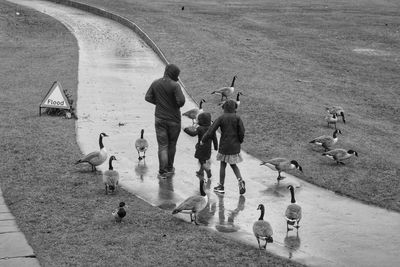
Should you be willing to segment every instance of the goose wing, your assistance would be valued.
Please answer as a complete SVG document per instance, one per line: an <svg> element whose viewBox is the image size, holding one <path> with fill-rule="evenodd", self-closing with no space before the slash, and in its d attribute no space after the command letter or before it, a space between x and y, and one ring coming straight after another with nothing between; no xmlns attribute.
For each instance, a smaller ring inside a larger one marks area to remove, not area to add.
<svg viewBox="0 0 400 267"><path fill-rule="evenodd" d="M103 182L108 184L112 184L113 185L117 183L119 179L119 173L117 171L113 170L105 170L103 174Z"/></svg>
<svg viewBox="0 0 400 267"><path fill-rule="evenodd" d="M183 211L189 211L189 210L194 212L199 211L205 207L207 203L207 201L205 197L201 196L191 196L182 202L178 207L174 209L173 213L177 213Z"/></svg>
<svg viewBox="0 0 400 267"><path fill-rule="evenodd" d="M333 141L333 137L332 136L324 135L322 136L320 136L316 138L309 142L312 143L321 144L325 144L329 143Z"/></svg>
<svg viewBox="0 0 400 267"><path fill-rule="evenodd" d="M96 159L100 157L101 155L100 151L95 151L93 152L92 152L86 155L82 158L79 160L82 162L91 162Z"/></svg>
<svg viewBox="0 0 400 267"><path fill-rule="evenodd" d="M273 235L273 231L271 226L269 222L262 220L257 220L253 225L253 231L254 235L258 238L264 238L269 237Z"/></svg>
<svg viewBox="0 0 400 267"><path fill-rule="evenodd" d="M147 140L143 139L139 138L141 139L137 139L135 143L135 146L137 150L142 151L146 150L148 148L148 144Z"/></svg>
<svg viewBox="0 0 400 267"><path fill-rule="evenodd" d="M286 219L290 220L294 220L297 221L301 219L302 215L302 210L300 206L297 204L293 203L289 205L288 206L286 210L285 215Z"/></svg>

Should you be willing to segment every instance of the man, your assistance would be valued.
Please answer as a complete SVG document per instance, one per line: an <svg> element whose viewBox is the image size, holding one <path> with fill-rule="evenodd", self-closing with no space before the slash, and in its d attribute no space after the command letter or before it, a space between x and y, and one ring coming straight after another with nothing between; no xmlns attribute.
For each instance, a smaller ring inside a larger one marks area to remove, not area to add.
<svg viewBox="0 0 400 267"><path fill-rule="evenodd" d="M159 178L167 178L168 175L174 174L174 159L176 151L176 145L181 129L181 114L180 109L185 103L185 98L178 82L179 78L180 70L175 64L168 64L165 69L164 76L161 78L154 81L146 93L145 100L155 105L155 127L158 146L159 170Z"/></svg>

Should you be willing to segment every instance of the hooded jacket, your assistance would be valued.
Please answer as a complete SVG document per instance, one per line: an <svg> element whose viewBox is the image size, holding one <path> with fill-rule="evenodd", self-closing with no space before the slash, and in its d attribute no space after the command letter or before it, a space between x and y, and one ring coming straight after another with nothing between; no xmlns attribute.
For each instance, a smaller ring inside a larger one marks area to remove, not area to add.
<svg viewBox="0 0 400 267"><path fill-rule="evenodd" d="M208 130L211 124L211 114L207 112L204 112L199 114L197 120L198 120L198 124L199 126L197 128L193 129L193 127L186 127L183 131L191 136L198 136L198 142L196 145L195 159L196 157L200 160L206 160L210 159L211 155L211 142L213 142L214 148L216 151L218 148L218 142L217 138L215 134L206 142L204 142L201 146L200 144L200 140L201 142L203 136Z"/></svg>
<svg viewBox="0 0 400 267"><path fill-rule="evenodd" d="M161 78L154 81L149 88L145 96L145 100L155 105L155 117L161 119L172 121L179 123L181 122L181 114L180 109L185 103L185 98L178 82L179 78L180 70L176 65L172 64L168 64L165 69L164 76Z"/></svg>
<svg viewBox="0 0 400 267"><path fill-rule="evenodd" d="M241 144L244 139L245 129L242 121L240 117L236 113L237 103L233 100L227 100L223 105L224 113L219 117L215 121L203 137L202 142L206 142L213 136L219 127L222 134L221 135L219 143L219 153L226 155L232 155L240 153L241 149Z"/></svg>

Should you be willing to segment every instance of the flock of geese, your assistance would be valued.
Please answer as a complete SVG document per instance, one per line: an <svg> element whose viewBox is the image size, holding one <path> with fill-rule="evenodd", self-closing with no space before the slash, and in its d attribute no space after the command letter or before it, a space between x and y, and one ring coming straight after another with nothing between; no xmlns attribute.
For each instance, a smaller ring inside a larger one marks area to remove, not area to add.
<svg viewBox="0 0 400 267"><path fill-rule="evenodd" d="M336 128L332 136L324 135L315 138L309 142L323 147L325 151L322 155L326 156L334 160L339 164L344 164L342 161L349 158L354 155L358 156L357 152L350 150L345 150L340 148L334 149L330 148L337 143L338 135L342 133L341 130L337 129L336 123L340 115L344 124L345 120L344 110L340 107L326 108L330 115L325 118L329 127L333 124ZM172 214L182 213L186 213L190 215L190 220L198 225L198 213L207 206L208 200L203 179L199 179L200 187L200 195L191 196L186 199L172 211ZM265 208L263 204L259 204L257 210L260 210L260 217L253 225L253 233L257 240L260 252L262 248L266 249L268 243L273 243L273 230L269 222L264 220ZM289 184L288 188L291 194L291 200L285 211L285 219L288 232L296 228L298 231L300 221L302 218L302 211L301 206L296 203L294 191L294 187ZM278 172L277 182L285 178L281 173L289 170L296 169L302 172L302 168L296 160L289 160L285 158L273 158L265 161L262 161L260 165L266 166ZM109 136L105 133L100 133L99 138L99 144L100 150L89 153L77 161L76 164L87 163L91 166L93 172L96 170L96 166L103 164L107 159L107 151L103 143L103 138ZM106 194L116 192L118 188L119 178L119 173L113 167L112 162L118 159L112 154L109 159L109 169L103 172L103 181ZM221 99L219 105L223 105L235 92L234 83L238 76L235 75L230 86L221 88L210 93L220 95ZM142 129L140 136L135 142L135 147L138 153L138 157L139 161L145 158L145 154L149 144L144 137L144 129ZM181 115L192 120L194 126L196 125L198 115L204 111L202 106L207 100L201 99L198 108L191 109ZM120 202L118 207L112 213L116 222L121 222L126 215L125 202ZM240 97L244 93L238 92L236 96L236 100L237 108L240 104ZM260 241L265 241L263 247Z"/></svg>
<svg viewBox="0 0 400 267"><path fill-rule="evenodd" d="M96 170L96 167L102 164L107 160L108 154L106 149L103 143L103 138L109 136L105 133L99 133L99 151L94 151L90 153L83 156L82 158L75 162L75 164L88 163L91 167L92 172ZM119 182L119 171L114 170L112 162L118 159L112 154L109 159L109 168L103 172L102 176L102 180L104 184L105 188L105 194L114 193L117 191ZM135 142L135 147L137 151L139 161L145 158L145 154L149 146L148 142L144 137L144 129L142 129L140 136ZM118 207L112 212L116 222L121 222L126 215L126 206L124 202L120 202Z"/></svg>

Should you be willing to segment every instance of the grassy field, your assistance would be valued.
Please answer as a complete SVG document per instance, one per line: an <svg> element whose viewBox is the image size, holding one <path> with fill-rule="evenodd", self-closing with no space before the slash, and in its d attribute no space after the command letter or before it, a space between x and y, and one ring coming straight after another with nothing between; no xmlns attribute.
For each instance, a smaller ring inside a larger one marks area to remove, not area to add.
<svg viewBox="0 0 400 267"><path fill-rule="evenodd" d="M400 5L397 0L351 0L343 1L299 0L283 1L271 0L225 1L208 0L198 1L170 1L120 0L111 2L106 0L80 0L86 3L106 9L119 14L135 22L158 44L169 60L182 68L181 78L188 91L197 101L204 97L207 101L203 108L212 113L214 118L219 114L218 98L209 94L215 89L229 84L234 74L238 74L236 88L244 93L239 112L245 124L246 134L243 148L251 154L263 160L274 157L286 157L297 160L303 166L304 172L302 179L347 196L391 210L400 211L400 133L400 91L398 86L400 69L400 22L398 18ZM340 105L346 110L347 123L338 122L338 127L343 132L334 148L354 149L360 157L351 159L345 166L338 166L332 161L322 156L323 150L312 146L309 141L320 135L332 135L333 129L327 127L324 119L326 115L325 106Z"/></svg>
<svg viewBox="0 0 400 267"><path fill-rule="evenodd" d="M54 81L58 80L72 95L76 97L78 48L75 39L64 26L48 16L1 1L0 6L0 77L1 81L0 130L0 144L2 155L0 159L0 184L6 203L16 218L20 228L25 234L42 266L180 266L194 265L231 266L240 265L263 266L299 266L301 265L269 254L258 256L258 251L254 247L233 241L218 233L211 232L173 217L169 212L151 206L123 190L116 196L104 197L104 191L99 173L83 172L72 164L81 156L75 134L75 121L57 117L43 116L39 118L38 109L41 101ZM123 224L115 224L110 213L123 198L129 204L127 218Z"/></svg>

